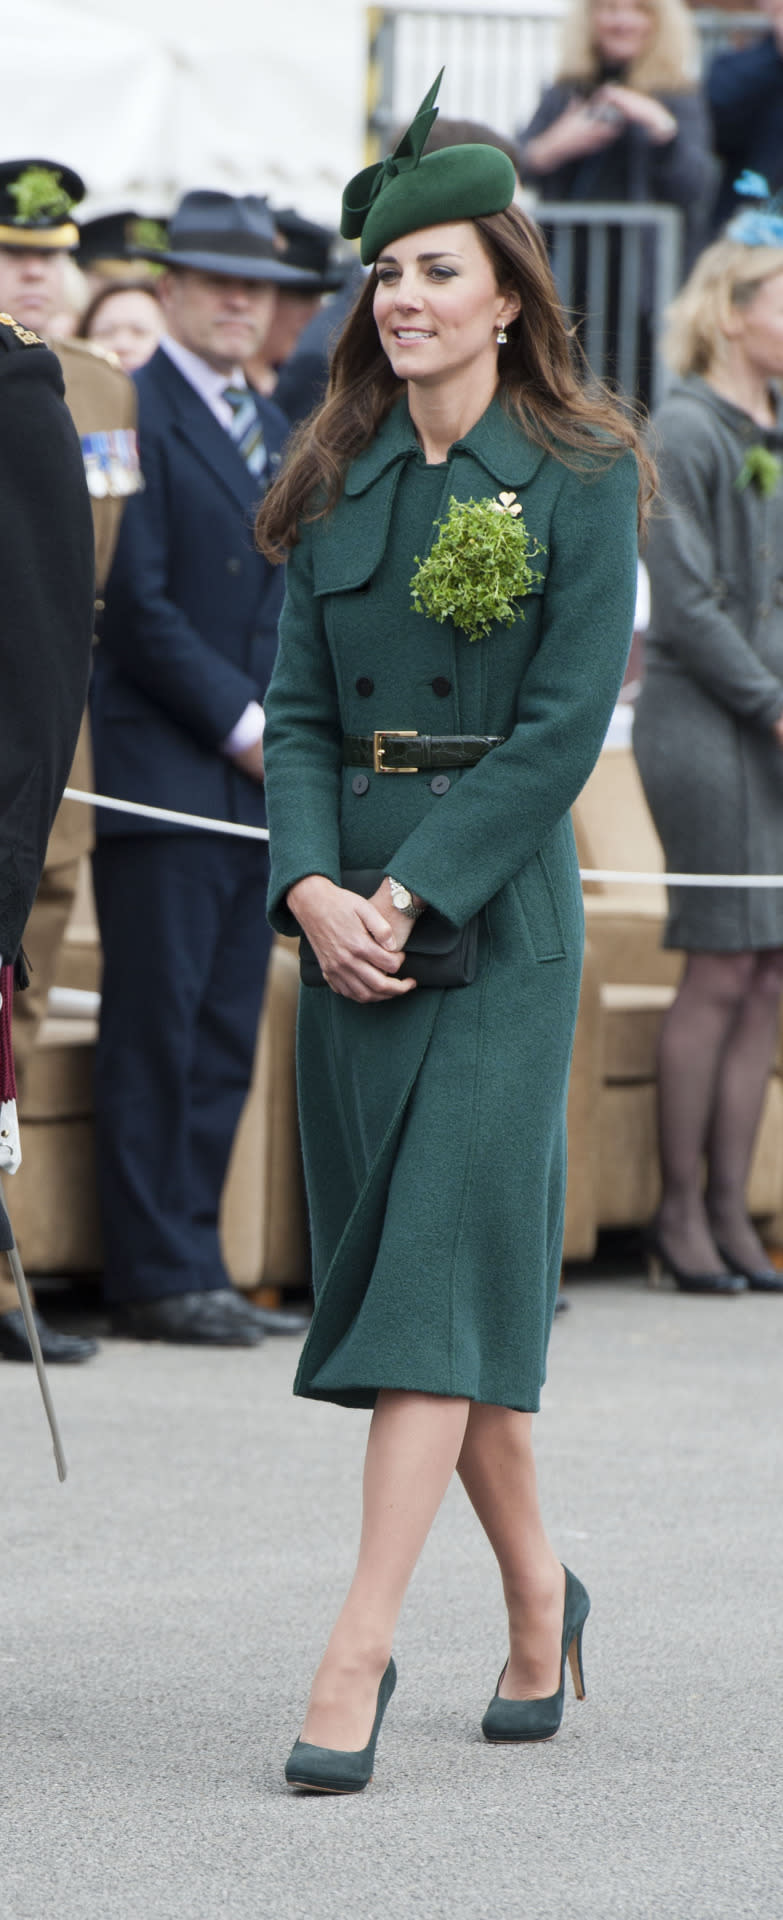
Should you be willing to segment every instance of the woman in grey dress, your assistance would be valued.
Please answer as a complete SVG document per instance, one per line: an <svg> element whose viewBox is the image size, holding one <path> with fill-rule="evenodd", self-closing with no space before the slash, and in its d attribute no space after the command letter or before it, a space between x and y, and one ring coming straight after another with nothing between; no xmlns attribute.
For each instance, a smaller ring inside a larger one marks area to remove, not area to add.
<svg viewBox="0 0 783 1920"><path fill-rule="evenodd" d="M671 310L667 355L677 374L656 419L664 507L654 517L647 554L653 596L645 679L634 724L634 747L645 791L671 871L775 874L783 870L783 424L776 382L783 374L783 219L746 214L703 255ZM652 1255L690 1292L783 1291L745 1209L745 1187L777 1036L783 971L783 890L761 889L672 887L665 944L687 954L683 981L661 1028L657 1069L662 1202L649 1236Z"/></svg>

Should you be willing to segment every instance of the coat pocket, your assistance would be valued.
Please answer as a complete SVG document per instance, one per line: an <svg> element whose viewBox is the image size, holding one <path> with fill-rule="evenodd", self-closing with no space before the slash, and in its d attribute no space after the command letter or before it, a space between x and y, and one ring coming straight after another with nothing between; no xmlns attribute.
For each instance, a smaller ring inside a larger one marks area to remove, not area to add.
<svg viewBox="0 0 783 1920"><path fill-rule="evenodd" d="M555 889L545 858L541 852L537 852L512 882L523 921L529 946L537 963L544 963L564 958L566 954L563 926Z"/></svg>

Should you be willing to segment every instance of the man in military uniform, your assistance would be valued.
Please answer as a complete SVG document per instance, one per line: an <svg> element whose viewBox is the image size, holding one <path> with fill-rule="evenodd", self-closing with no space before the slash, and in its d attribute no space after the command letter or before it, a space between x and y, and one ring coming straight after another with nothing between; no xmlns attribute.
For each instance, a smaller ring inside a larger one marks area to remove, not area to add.
<svg viewBox="0 0 783 1920"><path fill-rule="evenodd" d="M19 1161L11 1049L10 1012L15 971L23 973L19 948L43 863L49 831L68 773L84 705L91 649L94 556L91 518L78 439L64 402L62 374L56 359L34 332L0 312L0 576L4 585L0 629L0 1100L0 1170L14 1172ZM14 1293L7 1309L9 1336L27 1345L22 1315ZM13 1245L0 1197L0 1252Z"/></svg>
<svg viewBox="0 0 783 1920"><path fill-rule="evenodd" d="M63 305L64 260L79 247L80 233L72 215L86 188L76 172L51 160L26 159L0 163L0 307L24 329L46 334L53 316ZM64 374L66 402L80 438L95 530L95 577L98 609L114 552L124 500L141 485L135 431L136 407L134 386L118 367L81 341L53 342ZM23 1104L25 1072L41 1024L75 894L80 860L93 844L93 811L81 803L63 802L54 823L39 892L24 936L31 967L31 983L25 994L17 996L15 1012L15 1061L20 1100ZM0 1277L0 1356L30 1360L29 1344L19 1322L18 1300L12 1282ZM96 1350L94 1344L48 1327L38 1318L43 1357L49 1362L79 1360ZM84 722L68 784L83 789L92 787L88 729Z"/></svg>

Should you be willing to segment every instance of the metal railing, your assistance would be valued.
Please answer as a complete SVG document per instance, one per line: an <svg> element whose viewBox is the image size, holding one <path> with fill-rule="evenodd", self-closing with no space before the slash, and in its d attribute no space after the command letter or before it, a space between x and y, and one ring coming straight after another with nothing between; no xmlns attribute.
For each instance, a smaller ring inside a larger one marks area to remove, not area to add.
<svg viewBox="0 0 783 1920"><path fill-rule="evenodd" d="M541 203L535 212L547 240L554 277L567 316L578 324L581 342L593 374L653 407L659 402L669 376L657 349L664 310L674 296L681 277L682 217L676 209L651 203Z"/></svg>
<svg viewBox="0 0 783 1920"><path fill-rule="evenodd" d="M373 8L370 13L372 82L367 126L369 158L388 152L396 131L405 125L432 76L445 64L448 76L447 103L440 102L443 115L480 121L509 136L533 116L542 88L555 72L561 19L565 9L564 0L545 3L524 12L479 13L464 9Z"/></svg>

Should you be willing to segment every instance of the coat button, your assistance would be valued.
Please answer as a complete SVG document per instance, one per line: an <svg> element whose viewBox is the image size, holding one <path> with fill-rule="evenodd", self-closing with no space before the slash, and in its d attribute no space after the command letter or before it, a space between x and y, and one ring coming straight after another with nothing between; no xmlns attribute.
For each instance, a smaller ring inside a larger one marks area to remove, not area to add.
<svg viewBox="0 0 783 1920"><path fill-rule="evenodd" d="M432 680L432 689L436 696L440 698L444 698L448 696L452 690L451 683L448 678L442 676L438 676Z"/></svg>
<svg viewBox="0 0 783 1920"><path fill-rule="evenodd" d="M357 773L352 780L352 790L354 794L360 797L366 794L369 789L370 784L369 777L363 773Z"/></svg>
<svg viewBox="0 0 783 1920"><path fill-rule="evenodd" d="M374 691L374 681L369 676L359 676L355 683L357 693L362 697L370 697Z"/></svg>
<svg viewBox="0 0 783 1920"><path fill-rule="evenodd" d="M238 557L232 556L226 560L226 570L230 573L234 575L238 574L241 570L241 562Z"/></svg>
<svg viewBox="0 0 783 1920"><path fill-rule="evenodd" d="M435 795L441 795L446 793L449 789L451 783L449 777L442 773L435 776L430 784L431 790Z"/></svg>

